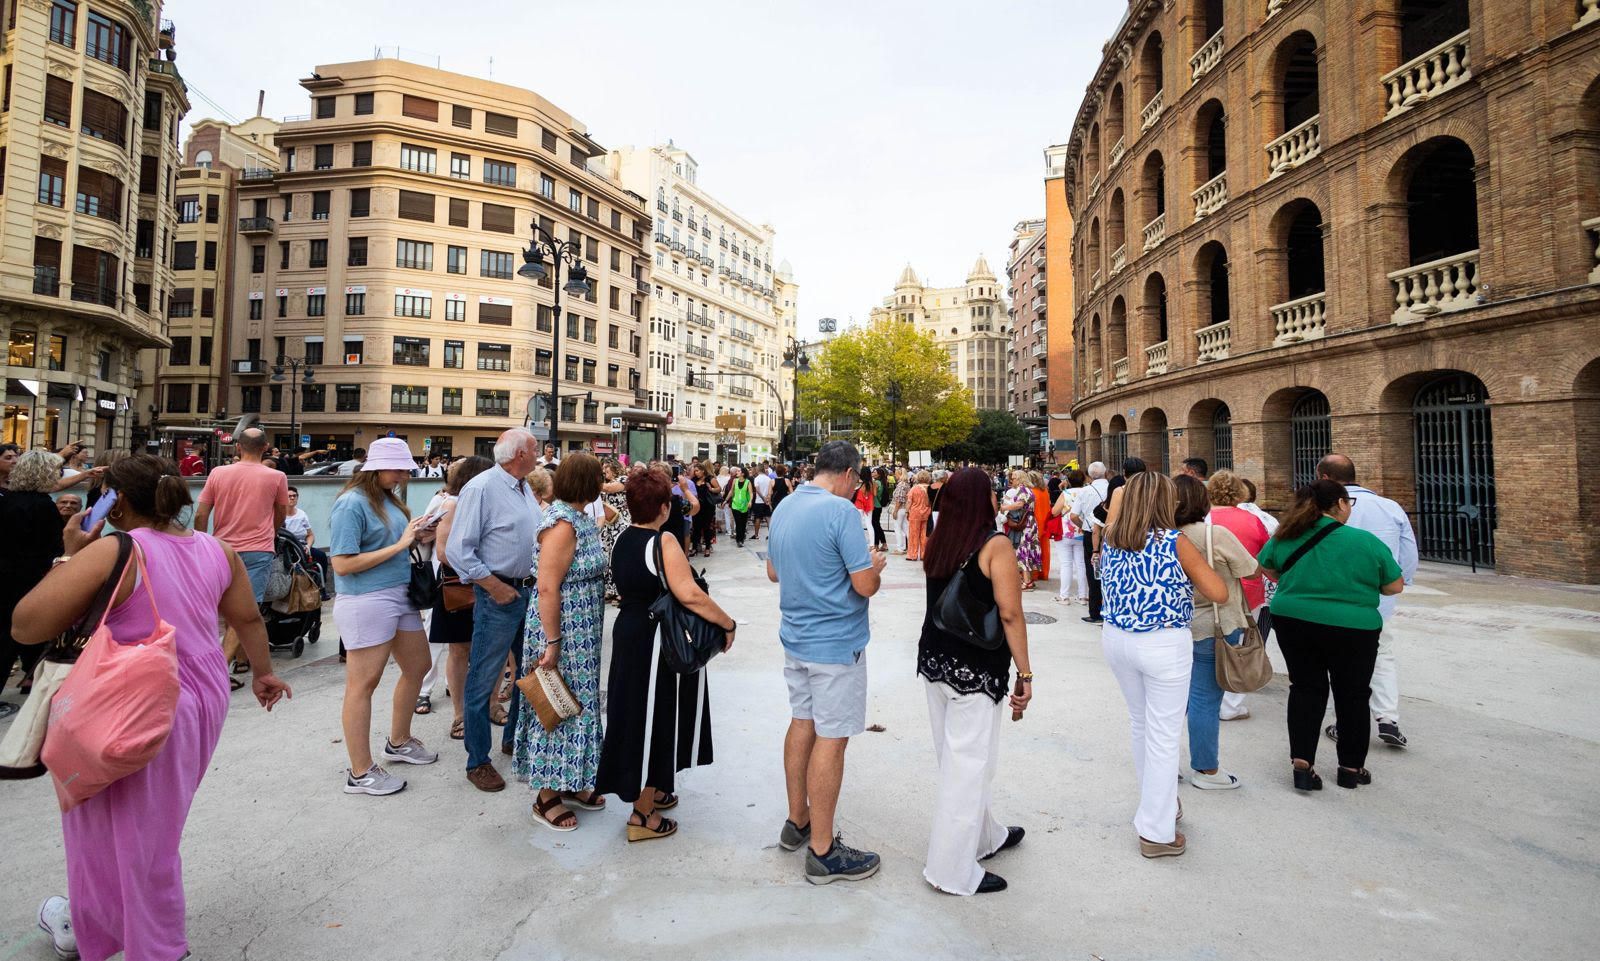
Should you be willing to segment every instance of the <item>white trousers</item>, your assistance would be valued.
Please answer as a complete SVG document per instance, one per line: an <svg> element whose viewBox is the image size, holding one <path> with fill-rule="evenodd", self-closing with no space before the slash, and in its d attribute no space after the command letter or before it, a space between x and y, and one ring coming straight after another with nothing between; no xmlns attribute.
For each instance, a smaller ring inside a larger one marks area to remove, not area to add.
<svg viewBox="0 0 1600 961"><path fill-rule="evenodd" d="M1171 843L1175 838L1180 739L1186 713L1193 656L1193 640L1188 628L1171 628L1139 633L1123 631L1107 622L1101 630L1104 655L1123 693L1129 709L1131 746L1140 799L1133 823L1140 838L1159 843Z"/></svg>
<svg viewBox="0 0 1600 961"><path fill-rule="evenodd" d="M722 527L724 533L733 534L735 527L732 512L731 505L728 499L724 499L724 501L717 506L717 518L721 521Z"/></svg>
<svg viewBox="0 0 1600 961"><path fill-rule="evenodd" d="M1088 596L1088 577L1085 558L1081 539L1063 539L1055 542L1054 554L1062 557L1059 593L1060 598L1074 597L1085 600Z"/></svg>
<svg viewBox="0 0 1600 961"><path fill-rule="evenodd" d="M909 511L903 509L895 520L895 528L898 539L898 551L903 554L907 552L909 540Z"/></svg>
<svg viewBox="0 0 1600 961"><path fill-rule="evenodd" d="M973 895L985 873L978 860L995 852L1007 838L1008 830L995 819L990 809L1004 700L998 704L982 693L958 694L948 686L924 680L937 765L937 779L932 824L924 876L929 883L948 894Z"/></svg>
<svg viewBox="0 0 1600 961"><path fill-rule="evenodd" d="M1398 723L1399 694L1398 689L1397 662L1394 654L1392 633L1385 629L1380 633L1378 650L1370 685L1369 709L1376 720Z"/></svg>
<svg viewBox="0 0 1600 961"><path fill-rule="evenodd" d="M449 645L429 643L431 666L423 678L419 696L427 696L431 698L439 678L443 676ZM423 632L426 637L431 627L431 610L419 612L423 623Z"/></svg>

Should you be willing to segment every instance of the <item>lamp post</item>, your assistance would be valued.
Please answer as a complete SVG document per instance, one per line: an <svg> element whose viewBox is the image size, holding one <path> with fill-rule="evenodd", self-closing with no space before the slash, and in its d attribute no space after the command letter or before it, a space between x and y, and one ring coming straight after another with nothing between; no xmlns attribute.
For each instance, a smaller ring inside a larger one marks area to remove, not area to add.
<svg viewBox="0 0 1600 961"><path fill-rule="evenodd" d="M280 355L274 363L271 380L276 383L289 382L291 395L291 442L291 456L299 457L299 441L297 415L298 411L297 405L299 388L302 383L308 385L314 383L314 366L302 358L290 358ZM290 373L285 376L286 367Z"/></svg>
<svg viewBox="0 0 1600 961"><path fill-rule="evenodd" d="M890 379L886 393L886 399L890 406L891 416L891 427L890 431L891 447L891 469L897 464L897 412L902 400L901 384L898 380Z"/></svg>
<svg viewBox="0 0 1600 961"><path fill-rule="evenodd" d="M798 447L798 423L800 419L800 412L798 404L798 377L800 373L808 373L810 369L809 358L805 351L805 345L789 335L781 367L795 372L793 392L793 416L788 427L783 430L784 444L784 459L791 462L794 449ZM794 430L793 442L790 441L790 427Z"/></svg>
<svg viewBox="0 0 1600 961"><path fill-rule="evenodd" d="M522 253L524 263L518 271L518 276L541 282L547 274L546 260L553 270L552 367L549 410L550 426L548 441L555 446L556 456L560 457L559 422L560 379L563 367L559 350L562 324L561 297L563 290L576 296L586 295L590 290L586 269L581 261L581 248L574 241L560 241L534 221L529 247ZM561 282L562 263L567 265L568 280L564 286Z"/></svg>

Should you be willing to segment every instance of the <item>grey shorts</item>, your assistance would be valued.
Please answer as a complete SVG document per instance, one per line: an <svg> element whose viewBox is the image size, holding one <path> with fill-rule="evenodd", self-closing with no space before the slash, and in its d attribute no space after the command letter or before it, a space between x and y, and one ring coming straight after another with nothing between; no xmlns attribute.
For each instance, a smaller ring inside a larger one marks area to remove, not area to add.
<svg viewBox="0 0 1600 961"><path fill-rule="evenodd" d="M799 720L812 720L817 736L832 738L845 738L861 734L865 729L867 670L864 652L857 653L855 662L847 665L804 662L786 654L784 672L788 688L792 717Z"/></svg>
<svg viewBox="0 0 1600 961"><path fill-rule="evenodd" d="M377 646L392 641L400 631L422 632L423 628L419 612L412 607L408 598L406 585L398 585L362 594L337 594L332 614L341 640L348 651Z"/></svg>

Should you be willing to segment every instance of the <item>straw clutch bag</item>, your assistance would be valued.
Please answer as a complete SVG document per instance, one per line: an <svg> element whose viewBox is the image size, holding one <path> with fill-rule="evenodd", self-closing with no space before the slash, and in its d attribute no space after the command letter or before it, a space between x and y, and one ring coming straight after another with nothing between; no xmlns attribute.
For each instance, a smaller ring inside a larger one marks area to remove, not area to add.
<svg viewBox="0 0 1600 961"><path fill-rule="evenodd" d="M577 716L583 711L581 705L566 683L557 669L537 667L519 679L517 685L533 709L540 723L547 732L552 732L564 721Z"/></svg>

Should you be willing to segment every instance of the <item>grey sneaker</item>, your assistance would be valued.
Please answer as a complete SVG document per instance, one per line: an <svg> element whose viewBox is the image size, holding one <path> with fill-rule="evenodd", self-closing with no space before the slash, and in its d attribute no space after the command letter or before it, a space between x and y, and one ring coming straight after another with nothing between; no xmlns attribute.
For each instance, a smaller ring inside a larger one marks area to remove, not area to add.
<svg viewBox="0 0 1600 961"><path fill-rule="evenodd" d="M434 764L438 759L438 753L428 751L419 739L412 737L403 744L398 746L391 744L386 737L385 745L382 755L386 760L419 765Z"/></svg>
<svg viewBox="0 0 1600 961"><path fill-rule="evenodd" d="M59 896L53 896L43 900L38 913L38 927L49 936L53 950L57 956L65 961L75 961L79 956L67 898Z"/></svg>
<svg viewBox="0 0 1600 961"><path fill-rule="evenodd" d="M811 828L809 823L803 828L796 826L792 820L786 820L780 833L779 845L786 851L796 851L803 845L809 842L811 835Z"/></svg>
<svg viewBox="0 0 1600 961"><path fill-rule="evenodd" d="M857 881L869 878L878 872L881 866L881 858L875 853L857 850L843 844L842 839L836 835L828 852L820 857L812 850L808 849L805 868L806 880L812 884L828 884L838 880Z"/></svg>
<svg viewBox="0 0 1600 961"><path fill-rule="evenodd" d="M351 773L347 773L347 781L343 792L350 794L365 794L377 796L385 796L397 793L404 789L407 783L404 779L393 776L377 765L373 765L368 771L359 777Z"/></svg>
<svg viewBox="0 0 1600 961"><path fill-rule="evenodd" d="M1407 739L1401 732L1396 721L1379 721L1377 725L1379 740L1391 746L1403 748L1407 746Z"/></svg>

